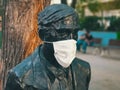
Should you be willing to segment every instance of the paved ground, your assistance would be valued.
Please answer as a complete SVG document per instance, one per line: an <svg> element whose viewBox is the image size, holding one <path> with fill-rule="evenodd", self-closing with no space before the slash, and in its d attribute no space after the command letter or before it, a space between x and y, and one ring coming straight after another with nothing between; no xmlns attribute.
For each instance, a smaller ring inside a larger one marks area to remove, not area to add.
<svg viewBox="0 0 120 90"><path fill-rule="evenodd" d="M78 57L84 60L89 62L91 66L92 74L91 79L90 86L89 90L120 90L120 58L114 59L116 58L112 58L108 57L110 58L103 57L99 55L89 54L90 53L84 54L83 54L79 52L77 52L77 57Z"/></svg>

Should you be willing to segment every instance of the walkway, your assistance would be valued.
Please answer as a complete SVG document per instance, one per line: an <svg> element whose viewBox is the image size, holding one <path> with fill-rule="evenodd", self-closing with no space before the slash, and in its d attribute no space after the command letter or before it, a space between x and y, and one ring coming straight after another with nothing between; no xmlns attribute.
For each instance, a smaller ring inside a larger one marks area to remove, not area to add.
<svg viewBox="0 0 120 90"><path fill-rule="evenodd" d="M92 73L90 85L89 90L120 90L120 59L114 59L102 57L99 55L87 54L83 54L79 52L77 52L77 57L89 62L91 66L91 69Z"/></svg>

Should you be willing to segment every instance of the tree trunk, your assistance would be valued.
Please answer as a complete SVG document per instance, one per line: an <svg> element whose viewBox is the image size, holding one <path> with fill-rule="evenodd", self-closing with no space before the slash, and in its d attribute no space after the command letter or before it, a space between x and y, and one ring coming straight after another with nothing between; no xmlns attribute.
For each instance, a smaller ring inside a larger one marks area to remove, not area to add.
<svg viewBox="0 0 120 90"><path fill-rule="evenodd" d="M43 9L44 9L45 6L49 5L51 0L8 0L6 7L5 20L5 30L3 32L3 39L2 56L3 66L4 66L2 70L3 82L3 86L5 86L6 79L6 75L9 69L10 69L16 65L17 64L21 62L21 60L22 60L33 52L34 49L42 42L39 38L37 34L37 16L39 12Z"/></svg>
<svg viewBox="0 0 120 90"><path fill-rule="evenodd" d="M61 0L61 3L66 4L67 4L67 0Z"/></svg>
<svg viewBox="0 0 120 90"><path fill-rule="evenodd" d="M77 0L72 0L71 6L74 8L76 7L76 4Z"/></svg>

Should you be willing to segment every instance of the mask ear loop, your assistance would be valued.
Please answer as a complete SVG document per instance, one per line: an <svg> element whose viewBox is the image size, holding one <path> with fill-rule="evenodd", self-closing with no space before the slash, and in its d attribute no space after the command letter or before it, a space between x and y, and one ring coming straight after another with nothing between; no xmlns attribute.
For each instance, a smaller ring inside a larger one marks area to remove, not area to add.
<svg viewBox="0 0 120 90"><path fill-rule="evenodd" d="M52 44L54 42L44 41L43 42L43 43L47 43Z"/></svg>
<svg viewBox="0 0 120 90"><path fill-rule="evenodd" d="M73 38L73 34L71 32L70 37L72 40Z"/></svg>

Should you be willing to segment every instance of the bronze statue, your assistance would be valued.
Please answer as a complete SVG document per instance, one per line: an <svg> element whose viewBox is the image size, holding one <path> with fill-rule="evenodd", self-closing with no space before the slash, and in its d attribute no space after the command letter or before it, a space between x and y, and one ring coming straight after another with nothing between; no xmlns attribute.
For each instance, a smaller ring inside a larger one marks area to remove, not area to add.
<svg viewBox="0 0 120 90"><path fill-rule="evenodd" d="M91 72L89 63L77 58L75 58L76 46L76 41L73 39L76 38L76 32L79 28L78 19L79 21L78 16L74 9L66 5L62 4L55 4L47 7L41 12L39 13L38 18L38 32L40 37L43 41L44 43L37 48L36 49L33 53L19 64L9 71L11 72L8 73L8 77L5 90L88 90L90 79Z"/></svg>

